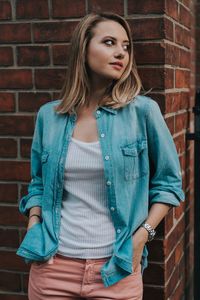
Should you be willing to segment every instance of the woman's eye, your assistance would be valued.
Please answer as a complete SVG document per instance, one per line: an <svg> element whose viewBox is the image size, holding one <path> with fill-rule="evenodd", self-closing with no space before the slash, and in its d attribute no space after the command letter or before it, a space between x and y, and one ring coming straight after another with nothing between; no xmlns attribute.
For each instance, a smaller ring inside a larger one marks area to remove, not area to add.
<svg viewBox="0 0 200 300"><path fill-rule="evenodd" d="M104 43L107 43L105 44L110 46L114 44L114 41L112 40L105 40ZM123 46L125 51L128 51L130 46L128 43L127 45L125 45Z"/></svg>
<svg viewBox="0 0 200 300"><path fill-rule="evenodd" d="M104 42L108 45L112 45L113 43L113 41L111 40L107 40Z"/></svg>

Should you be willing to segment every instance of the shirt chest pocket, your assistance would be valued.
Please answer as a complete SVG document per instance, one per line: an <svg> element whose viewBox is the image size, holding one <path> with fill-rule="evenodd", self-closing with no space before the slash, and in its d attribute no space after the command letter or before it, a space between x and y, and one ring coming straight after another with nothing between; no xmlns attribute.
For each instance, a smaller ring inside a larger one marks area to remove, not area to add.
<svg viewBox="0 0 200 300"><path fill-rule="evenodd" d="M137 141L133 143L122 146L121 145L121 150L123 155L124 165L124 172L125 180L130 181L134 180L143 176L147 175L149 171L149 163L148 158L147 143L146 139L141 141Z"/></svg>

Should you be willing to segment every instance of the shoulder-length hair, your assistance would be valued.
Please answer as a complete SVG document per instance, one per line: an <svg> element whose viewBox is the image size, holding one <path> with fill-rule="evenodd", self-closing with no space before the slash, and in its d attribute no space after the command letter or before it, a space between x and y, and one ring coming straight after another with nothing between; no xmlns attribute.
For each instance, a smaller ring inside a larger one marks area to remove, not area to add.
<svg viewBox="0 0 200 300"><path fill-rule="evenodd" d="M131 32L128 22L122 17L120 15L108 12L103 12L101 13L92 13L87 15L79 22L74 31L71 39L70 54L66 78L61 92L58 98L62 101L54 109L59 113L70 113L75 112L77 108L87 104L87 97L90 93L90 87L86 61L87 47L94 34L93 30L98 23L110 20L115 21L122 25L126 32L129 40L130 45L128 49L129 53L129 61L127 66L120 78L112 81L112 83L107 87L99 105L105 106L109 106L113 108L119 108L124 106L131 102L140 92L142 85L140 78L138 74L133 51L133 44Z"/></svg>

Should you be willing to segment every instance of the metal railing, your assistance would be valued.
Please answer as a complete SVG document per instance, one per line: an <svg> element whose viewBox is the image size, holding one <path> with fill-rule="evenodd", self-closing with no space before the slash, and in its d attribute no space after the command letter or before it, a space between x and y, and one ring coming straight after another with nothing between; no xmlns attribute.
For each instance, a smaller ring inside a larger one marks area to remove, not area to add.
<svg viewBox="0 0 200 300"><path fill-rule="evenodd" d="M186 135L186 139L189 140L193 140L195 144L194 145L194 300L200 300L200 89L196 90L195 105L193 108L193 112L195 117L195 120L194 133L187 133Z"/></svg>

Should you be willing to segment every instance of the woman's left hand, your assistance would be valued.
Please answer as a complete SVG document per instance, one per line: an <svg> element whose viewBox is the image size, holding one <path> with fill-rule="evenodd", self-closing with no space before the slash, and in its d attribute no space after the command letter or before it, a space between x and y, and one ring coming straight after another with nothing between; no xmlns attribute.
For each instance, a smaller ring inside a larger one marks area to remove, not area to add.
<svg viewBox="0 0 200 300"><path fill-rule="evenodd" d="M138 268L139 265L141 261L143 250L144 246L148 239L148 232L142 227L141 227L133 234L132 238L133 236L133 272L135 272Z"/></svg>

